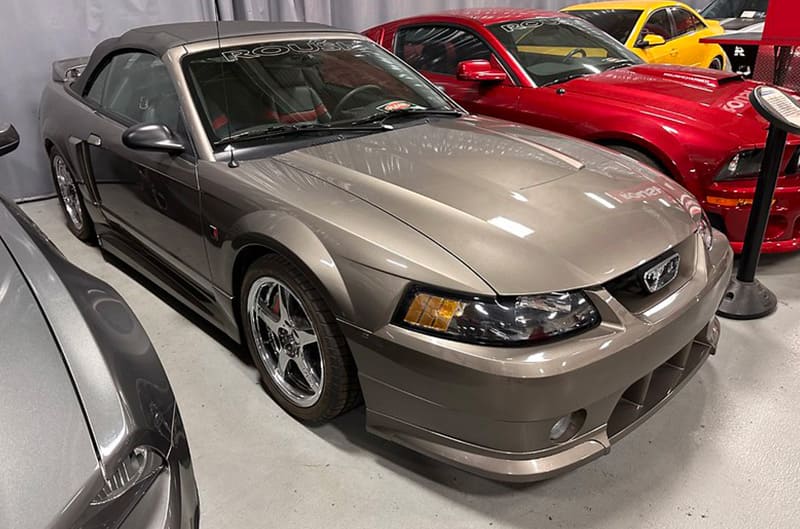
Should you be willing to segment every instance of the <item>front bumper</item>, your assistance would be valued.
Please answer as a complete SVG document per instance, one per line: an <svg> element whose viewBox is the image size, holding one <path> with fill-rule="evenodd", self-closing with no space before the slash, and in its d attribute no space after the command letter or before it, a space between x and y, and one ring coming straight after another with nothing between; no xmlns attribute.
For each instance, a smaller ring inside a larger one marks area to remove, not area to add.
<svg viewBox="0 0 800 529"><path fill-rule="evenodd" d="M472 472L500 480L531 481L552 477L608 452L611 445L654 413L689 380L716 346L719 328L714 315L728 282L732 265L732 252L724 237L718 234L710 257L700 251L694 277L664 300L640 315L631 313L602 288L589 291L604 318L601 326L569 340L535 347L505 348L475 346L423 335L390 324L373 334L349 325L343 326L356 362L367 408L367 427L371 432ZM550 429L558 418L579 410L587 412L584 424L570 440L559 444L550 440Z"/></svg>
<svg viewBox="0 0 800 529"><path fill-rule="evenodd" d="M734 250L738 254L742 249L756 183L755 179L712 184L703 203L703 207L709 214L714 224L726 233ZM779 179L770 213L765 239L762 246L762 253L786 253L800 250L800 176L786 176ZM719 202L725 203L730 205L720 205Z"/></svg>

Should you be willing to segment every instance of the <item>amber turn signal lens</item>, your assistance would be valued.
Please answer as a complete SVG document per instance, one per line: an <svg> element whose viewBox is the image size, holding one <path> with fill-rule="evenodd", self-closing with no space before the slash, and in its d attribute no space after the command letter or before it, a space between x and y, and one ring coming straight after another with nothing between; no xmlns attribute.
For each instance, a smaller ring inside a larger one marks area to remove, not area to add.
<svg viewBox="0 0 800 529"><path fill-rule="evenodd" d="M719 206L730 207L740 207L751 206L753 202L753 198L729 198L713 196L707 196L706 201L710 204ZM772 199L771 205L775 205L775 199Z"/></svg>
<svg viewBox="0 0 800 529"><path fill-rule="evenodd" d="M463 303L459 301L423 293L417 293L410 305L404 318L406 323L419 327L441 331L447 330L453 317L460 314L463 309Z"/></svg>

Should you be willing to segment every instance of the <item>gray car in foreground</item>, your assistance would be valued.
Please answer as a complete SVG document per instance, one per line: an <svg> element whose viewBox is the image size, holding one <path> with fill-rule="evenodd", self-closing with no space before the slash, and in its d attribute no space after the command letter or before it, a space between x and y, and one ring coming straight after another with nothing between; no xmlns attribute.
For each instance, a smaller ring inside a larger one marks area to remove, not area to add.
<svg viewBox="0 0 800 529"><path fill-rule="evenodd" d="M313 24L228 22L176 24L135 29L100 44L90 58L57 61L40 108L42 136L71 231L128 263L249 349L270 395L293 416L310 423L329 420L365 400L368 430L473 472L508 480L540 480L591 460L657 410L697 371L716 346L719 329L714 314L729 279L733 254L724 236L712 230L696 200L677 184L630 159L588 143L520 125L470 115L397 58L361 35Z"/></svg>
<svg viewBox="0 0 800 529"><path fill-rule="evenodd" d="M12 203L0 198L0 441L0 451L7 460L0 478L0 527L19 529L67 528L140 529L192 529L199 526L198 498L186 437L172 390L148 337L127 305L112 288L68 263L23 212ZM0 126L0 154L11 150L17 141L12 127Z"/></svg>

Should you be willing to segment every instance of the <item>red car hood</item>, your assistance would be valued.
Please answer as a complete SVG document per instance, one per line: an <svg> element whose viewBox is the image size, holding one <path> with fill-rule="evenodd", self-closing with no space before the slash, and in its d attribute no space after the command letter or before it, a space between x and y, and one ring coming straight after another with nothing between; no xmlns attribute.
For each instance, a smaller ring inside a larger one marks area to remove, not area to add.
<svg viewBox="0 0 800 529"><path fill-rule="evenodd" d="M716 130L725 130L738 137L742 143L764 143L767 122L757 114L748 101L748 96L757 83L744 80L738 75L720 71L664 65L637 65L576 79L562 85L572 94L580 94L588 97L614 101L621 105L683 122L691 121ZM745 123L754 121L757 126L745 126Z"/></svg>

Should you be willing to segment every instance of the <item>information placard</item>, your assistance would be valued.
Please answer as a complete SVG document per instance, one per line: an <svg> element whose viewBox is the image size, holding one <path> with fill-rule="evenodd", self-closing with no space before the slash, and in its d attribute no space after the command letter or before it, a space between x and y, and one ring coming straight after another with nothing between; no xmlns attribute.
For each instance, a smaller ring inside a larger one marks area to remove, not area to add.
<svg viewBox="0 0 800 529"><path fill-rule="evenodd" d="M800 104L793 98L789 96L782 91L772 86L760 86L754 89L750 97L751 102L756 110L773 125L787 132L795 134L800 134Z"/></svg>

